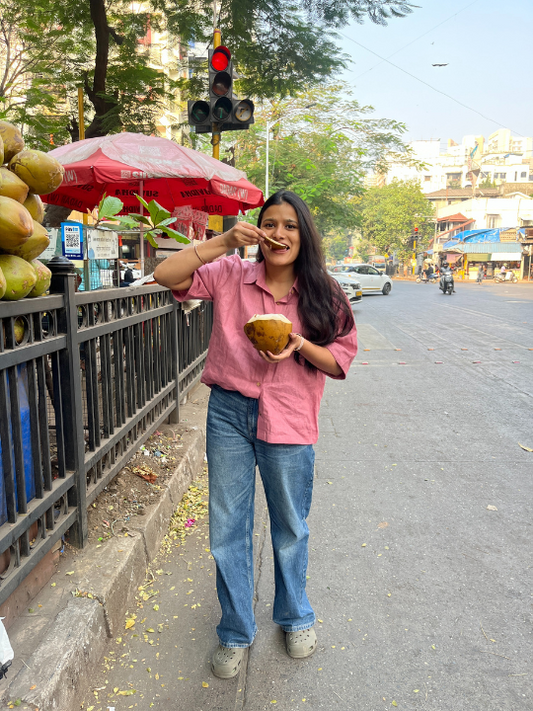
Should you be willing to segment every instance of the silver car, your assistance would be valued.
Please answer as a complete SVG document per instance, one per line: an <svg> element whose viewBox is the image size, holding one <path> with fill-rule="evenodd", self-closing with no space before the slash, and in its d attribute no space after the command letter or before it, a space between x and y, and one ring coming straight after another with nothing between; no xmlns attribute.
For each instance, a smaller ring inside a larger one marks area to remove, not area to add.
<svg viewBox="0 0 533 711"><path fill-rule="evenodd" d="M334 278L338 282L352 305L362 300L362 286L357 280L352 277L345 276L344 274L334 273L328 270L328 274Z"/></svg>
<svg viewBox="0 0 533 711"><path fill-rule="evenodd" d="M391 292L392 286L392 281L389 276L379 271L371 265L362 263L357 264L339 264L332 267L331 270L333 274L341 274L358 282L362 285L362 290L364 294L371 293L380 293L387 295Z"/></svg>

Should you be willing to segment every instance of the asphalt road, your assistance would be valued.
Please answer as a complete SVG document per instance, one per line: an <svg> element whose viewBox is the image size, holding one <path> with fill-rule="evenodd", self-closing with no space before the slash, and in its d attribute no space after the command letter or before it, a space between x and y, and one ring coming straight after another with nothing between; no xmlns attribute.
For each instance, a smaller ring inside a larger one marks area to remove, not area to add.
<svg viewBox="0 0 533 711"><path fill-rule="evenodd" d="M240 677L226 682L211 677L208 660L216 641L214 630L218 617L212 561L206 548L207 522L202 523L186 543L163 558L156 579L157 594L139 614L154 633L133 635L131 630L109 644L110 657L94 679L99 696L88 695L84 708L124 710L129 708L190 711L242 711L327 709L374 711L397 708L404 711L530 711L533 707L533 577L532 534L533 454L519 446L533 448L533 285L457 284L457 294L443 296L436 285L396 281L391 296L366 296L355 309L361 349L346 381L328 381L322 407L313 505L309 521L311 531L308 593L317 614L318 651L307 661L290 660L284 651L283 636L272 623L273 571L262 496L257 501L257 617L259 632ZM125 696L112 691L134 689L136 694Z"/></svg>

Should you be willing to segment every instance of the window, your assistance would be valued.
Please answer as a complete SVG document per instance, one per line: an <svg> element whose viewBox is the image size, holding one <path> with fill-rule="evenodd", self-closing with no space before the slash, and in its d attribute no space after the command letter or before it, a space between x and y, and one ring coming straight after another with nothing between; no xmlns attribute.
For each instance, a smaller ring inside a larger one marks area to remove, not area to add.
<svg viewBox="0 0 533 711"><path fill-rule="evenodd" d="M379 275L380 273L378 270L372 267L367 267L368 271L367 273L370 275Z"/></svg>
<svg viewBox="0 0 533 711"><path fill-rule="evenodd" d="M501 216L498 214L487 214L487 228L492 229L501 226Z"/></svg>
<svg viewBox="0 0 533 711"><path fill-rule="evenodd" d="M494 179L500 179L505 180L507 176L507 174L505 173L494 173Z"/></svg>
<svg viewBox="0 0 533 711"><path fill-rule="evenodd" d="M426 175L425 177L424 175L424 181L426 182L430 182L432 180L432 176L430 176Z"/></svg>
<svg viewBox="0 0 533 711"><path fill-rule="evenodd" d="M521 177L523 179L528 177L528 173L526 172L521 172L520 178Z"/></svg>
<svg viewBox="0 0 533 711"><path fill-rule="evenodd" d="M367 271L371 268L369 267L364 265L362 266L356 267L355 271L360 274L366 274L370 273Z"/></svg>

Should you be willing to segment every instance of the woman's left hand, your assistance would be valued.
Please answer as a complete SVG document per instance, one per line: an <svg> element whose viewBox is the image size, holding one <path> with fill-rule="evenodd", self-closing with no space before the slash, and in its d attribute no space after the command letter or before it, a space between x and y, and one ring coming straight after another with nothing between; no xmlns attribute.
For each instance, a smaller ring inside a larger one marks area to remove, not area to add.
<svg viewBox="0 0 533 711"><path fill-rule="evenodd" d="M289 341L286 347L279 355L275 355L269 351L265 352L259 351L260 356L268 363L275 364L289 358L300 344L301 340L301 335L294 333L289 333Z"/></svg>

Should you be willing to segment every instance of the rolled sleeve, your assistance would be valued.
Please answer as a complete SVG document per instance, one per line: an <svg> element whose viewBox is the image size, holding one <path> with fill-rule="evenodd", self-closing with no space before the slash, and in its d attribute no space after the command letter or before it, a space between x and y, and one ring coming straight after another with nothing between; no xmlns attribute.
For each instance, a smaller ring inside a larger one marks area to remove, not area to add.
<svg viewBox="0 0 533 711"><path fill-rule="evenodd" d="M235 256L225 257L216 261L202 266L193 273L192 277L193 281L189 289L172 292L177 301L181 302L196 299L207 301L212 301L216 298L216 294L221 284L225 283L229 277L231 272L237 265Z"/></svg>
<svg viewBox="0 0 533 711"><path fill-rule="evenodd" d="M355 323L353 329L346 335L338 338L332 343L324 347L330 351L338 365L341 369L342 373L338 375L334 375L326 373L327 376L334 379L342 380L346 378L352 362L356 356L358 347L357 340L357 331Z"/></svg>

